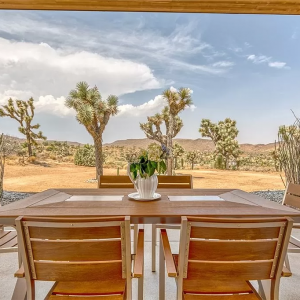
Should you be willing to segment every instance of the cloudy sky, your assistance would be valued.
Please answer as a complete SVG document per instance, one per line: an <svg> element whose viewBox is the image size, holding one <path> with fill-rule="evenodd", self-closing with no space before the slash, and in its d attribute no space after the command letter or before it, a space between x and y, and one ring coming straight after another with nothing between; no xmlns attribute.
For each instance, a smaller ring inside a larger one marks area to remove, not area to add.
<svg viewBox="0 0 300 300"><path fill-rule="evenodd" d="M111 142L118 139L143 138L144 134L139 128L139 122L146 122L146 117L160 111L164 105L161 95L163 90L172 87L188 87L193 90L194 106L181 114L184 126L178 137L195 139L200 137L198 130L201 119L208 118L216 122L227 117L235 119L239 130L239 141L243 143L267 143L275 141L278 125L293 123L291 108L300 117L300 59L300 16L177 14L84 12L0 11L0 105L6 103L9 97L26 100L33 95L36 107L36 121L41 124L41 129L49 139L91 142L91 138L82 126L76 122L73 111L64 106L65 99L78 81L86 81L92 86L97 85L104 99L110 94L118 95L120 102L120 114L111 119L104 135L104 142ZM7 118L0 118L0 132L21 137L16 122Z"/></svg>

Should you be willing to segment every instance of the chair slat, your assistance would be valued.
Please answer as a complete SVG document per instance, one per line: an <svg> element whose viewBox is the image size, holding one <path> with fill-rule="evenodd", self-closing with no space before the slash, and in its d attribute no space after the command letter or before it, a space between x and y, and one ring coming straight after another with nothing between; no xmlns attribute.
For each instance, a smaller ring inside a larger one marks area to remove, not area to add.
<svg viewBox="0 0 300 300"><path fill-rule="evenodd" d="M185 294L183 298L185 300L261 300L261 298L260 298L253 293L249 294L245 294L231 295L199 295Z"/></svg>
<svg viewBox="0 0 300 300"><path fill-rule="evenodd" d="M201 278L201 280L190 280L184 279L183 282L183 290L190 293L245 293L250 292L252 291L250 287L247 282L248 281L238 280L233 280L229 278L230 279L224 280L206 279L206 280Z"/></svg>
<svg viewBox="0 0 300 300"><path fill-rule="evenodd" d="M44 300L124 300L124 296L122 295L117 295L95 296L91 297L79 296L68 296L52 295L48 298Z"/></svg>
<svg viewBox="0 0 300 300"><path fill-rule="evenodd" d="M106 240L96 240L92 242L85 240L81 240L70 242L62 241L42 240L40 241L32 241L31 244L33 255L35 260L42 260L65 261L97 261L117 260L122 257L121 248L121 240L112 240L114 241Z"/></svg>
<svg viewBox="0 0 300 300"><path fill-rule="evenodd" d="M161 184L163 183L158 183L158 188L161 189L159 188L170 189L191 189L190 185L182 183L167 183Z"/></svg>
<svg viewBox="0 0 300 300"><path fill-rule="evenodd" d="M37 277L36 280L55 281L85 281L87 278L92 281L101 280L122 280L122 261L113 262L89 263L70 263L66 262L56 263L36 261L34 264Z"/></svg>
<svg viewBox="0 0 300 300"><path fill-rule="evenodd" d="M65 228L43 227L45 228L37 227L29 227L29 233L31 238L44 239L49 239L53 240L58 239L100 239L121 238L120 226L113 226L111 227L95 227L89 228L91 227L83 228Z"/></svg>
<svg viewBox="0 0 300 300"><path fill-rule="evenodd" d="M197 261L188 261L188 271L187 278L191 280L196 279L206 279L225 280L229 278L238 278L241 280L258 280L269 279L270 277L273 261L264 261L230 262L219 262Z"/></svg>
<svg viewBox="0 0 300 300"><path fill-rule="evenodd" d="M129 184L133 185L129 177L129 176L120 175L118 176L109 176L101 175L100 178L100 183L116 183Z"/></svg>
<svg viewBox="0 0 300 300"><path fill-rule="evenodd" d="M189 259L194 260L201 260L218 261L222 258L222 261L228 261L251 260L264 260L273 259L276 248L277 240L256 240L240 241L208 240L190 240Z"/></svg>
<svg viewBox="0 0 300 300"><path fill-rule="evenodd" d="M83 294L88 295L93 295L117 293L124 293L125 287L125 278L120 280L108 281L84 281L79 284L76 282L58 282L55 287L53 291L54 294L67 295L72 291L72 294L77 295Z"/></svg>
<svg viewBox="0 0 300 300"><path fill-rule="evenodd" d="M287 193L289 193L295 195L300 196L300 185L291 183L290 182L288 186Z"/></svg>
<svg viewBox="0 0 300 300"><path fill-rule="evenodd" d="M284 204L287 205L297 208L299 208L300 210L300 196L298 196L292 195L287 193L284 201Z"/></svg>
<svg viewBox="0 0 300 300"><path fill-rule="evenodd" d="M98 188L129 188L133 189L134 187L134 186L129 177L130 176L119 175L121 176L107 176L103 175L99 177L98 184Z"/></svg>
<svg viewBox="0 0 300 300"><path fill-rule="evenodd" d="M224 228L202 227L192 227L191 232L191 238L215 239L226 240L247 240L266 239L270 239L277 238L279 235L280 227L258 228Z"/></svg>
<svg viewBox="0 0 300 300"><path fill-rule="evenodd" d="M1 246L2 247L7 248L12 247L16 247L18 243L16 232L14 238L9 241Z"/></svg>
<svg viewBox="0 0 300 300"><path fill-rule="evenodd" d="M6 235L3 236L0 240L0 247L5 245L10 241L14 239L17 235L17 232L15 231L8 231Z"/></svg>

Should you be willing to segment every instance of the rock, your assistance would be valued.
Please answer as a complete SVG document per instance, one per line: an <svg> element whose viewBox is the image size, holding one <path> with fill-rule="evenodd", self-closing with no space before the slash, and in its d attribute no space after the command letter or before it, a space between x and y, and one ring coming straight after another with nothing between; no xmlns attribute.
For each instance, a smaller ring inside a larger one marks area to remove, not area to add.
<svg viewBox="0 0 300 300"><path fill-rule="evenodd" d="M268 200L273 201L278 203L282 203L282 202L284 195L285 191L283 190L265 190L261 191L256 191L252 192L252 193Z"/></svg>
<svg viewBox="0 0 300 300"><path fill-rule="evenodd" d="M3 205L3 206L10 203L23 199L32 195L33 193L16 192L14 191L3 191L3 196L1 205Z"/></svg>
<svg viewBox="0 0 300 300"><path fill-rule="evenodd" d="M89 179L84 182L91 183L97 183L98 182L97 179Z"/></svg>

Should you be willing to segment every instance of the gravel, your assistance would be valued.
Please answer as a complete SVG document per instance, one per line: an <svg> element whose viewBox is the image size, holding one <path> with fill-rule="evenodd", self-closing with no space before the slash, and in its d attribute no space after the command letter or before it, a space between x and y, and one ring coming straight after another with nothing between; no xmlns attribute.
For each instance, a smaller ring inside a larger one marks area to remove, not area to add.
<svg viewBox="0 0 300 300"><path fill-rule="evenodd" d="M25 198L30 196L35 193L26 193L22 192L8 191L3 191L3 197L1 205L5 205L11 203Z"/></svg>
<svg viewBox="0 0 300 300"><path fill-rule="evenodd" d="M279 203L281 203L283 199L285 190L265 190L263 191L258 191L252 192L252 193L268 200L273 201Z"/></svg>

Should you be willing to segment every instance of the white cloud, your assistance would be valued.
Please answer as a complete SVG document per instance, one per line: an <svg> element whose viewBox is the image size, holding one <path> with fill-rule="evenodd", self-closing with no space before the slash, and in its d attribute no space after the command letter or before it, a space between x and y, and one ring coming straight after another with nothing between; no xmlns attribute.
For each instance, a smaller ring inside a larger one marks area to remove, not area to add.
<svg viewBox="0 0 300 300"><path fill-rule="evenodd" d="M286 63L285 62L281 62L275 61L277 62L271 62L268 64L270 68L271 67L281 69L286 67Z"/></svg>
<svg viewBox="0 0 300 300"><path fill-rule="evenodd" d="M225 56L224 52L217 51L214 47L202 40L198 21L192 21L177 25L173 31L167 32L163 30L157 30L138 19L129 21L125 18L124 22L117 20L106 22L103 27L100 20L100 25L93 26L93 23L86 22L82 22L77 18L68 16L62 23L60 18L45 18L45 16L35 12L9 12L5 14L0 12L0 32L3 32L18 40L25 39L38 44L43 40L55 47L65 47L77 52L79 48L84 51L99 53L105 57L124 58L134 61L143 61L151 66L164 65L164 71L174 70L186 70L190 72L217 74L225 73L227 70L221 70L216 67L203 64L192 65L187 58L198 53L200 57L212 59L218 56ZM122 28L119 27L122 22Z"/></svg>
<svg viewBox="0 0 300 300"><path fill-rule="evenodd" d="M231 66L235 65L235 63L230 61L219 61L217 62L216 62L211 66L216 67L222 67L220 68L233 67Z"/></svg>
<svg viewBox="0 0 300 300"><path fill-rule="evenodd" d="M268 64L268 66L272 68L283 69L290 69L285 62L275 61L272 60L272 57L269 57L262 55L257 56L253 54L247 57L247 60L249 60L253 62L255 64Z"/></svg>
<svg viewBox="0 0 300 300"><path fill-rule="evenodd" d="M166 101L163 99L162 95L158 95L153 99L140 105L134 106L136 105L128 104L120 105L119 108L119 113L116 117L121 117L125 115L129 116L133 116L152 115L161 111L164 106L166 105Z"/></svg>
<svg viewBox="0 0 300 300"><path fill-rule="evenodd" d="M268 56L262 55L257 56L253 54L247 57L247 59L251 61L255 64L259 64L269 62L271 59L271 57L266 57Z"/></svg>
<svg viewBox="0 0 300 300"><path fill-rule="evenodd" d="M119 105L119 113L116 117L130 116L143 117L154 115L155 113L159 113L165 107L167 103L165 99L164 99L162 95L158 95L153 99L149 100L149 101L137 106L130 104ZM194 105L190 105L192 106L185 108L190 110L193 112L197 107ZM170 89L172 91L177 91L176 87L171 86ZM193 93L193 90L190 90L191 94Z"/></svg>
<svg viewBox="0 0 300 300"><path fill-rule="evenodd" d="M38 44L22 42L12 42L0 37L0 67L1 71L0 92L7 96L15 96L8 91L31 91L23 95L19 92L18 97L22 96L27 98L29 94L37 98L42 95L52 95L56 98L63 96L67 96L70 90L74 88L77 82L82 81L86 81L92 85L97 85L104 98L109 94L114 94L118 95L137 91L158 88L164 85L164 81L159 81L153 74L151 69L147 65L128 60L105 57L98 54L85 51L70 52L59 49L55 49L44 43Z"/></svg>

